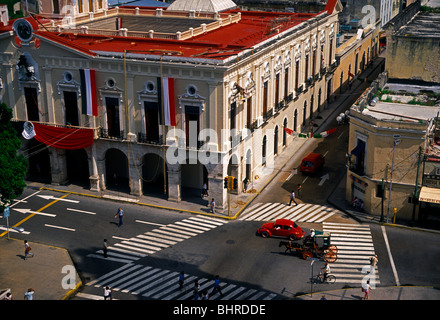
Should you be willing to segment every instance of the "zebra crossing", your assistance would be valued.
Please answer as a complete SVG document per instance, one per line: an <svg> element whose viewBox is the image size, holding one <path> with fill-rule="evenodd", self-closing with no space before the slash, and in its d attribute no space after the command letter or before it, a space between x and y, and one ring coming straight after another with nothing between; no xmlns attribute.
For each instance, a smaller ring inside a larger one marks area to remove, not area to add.
<svg viewBox="0 0 440 320"><path fill-rule="evenodd" d="M331 244L338 247L337 259L334 263L330 263L331 273L336 276L337 282L344 283L357 283L361 285L363 280L365 281L369 279L371 284L378 284L380 283L377 265L371 273L369 258L375 254L374 246L369 225L335 223L323 222L323 231L331 232Z"/></svg>
<svg viewBox="0 0 440 320"><path fill-rule="evenodd" d="M113 292L118 292L131 294L155 300L192 300L194 297L194 284L197 279L200 286L200 292L207 291L209 295L209 300L271 300L275 299L279 296L272 292L245 287L225 282L220 282L222 296L217 292L211 295L214 285L214 279L200 278L193 275L185 274L185 279L183 288L179 291L178 277L179 279L179 272L137 264L129 263L102 276L86 284L90 287L102 288L109 286Z"/></svg>
<svg viewBox="0 0 440 320"><path fill-rule="evenodd" d="M226 221L216 218L205 216L199 216L188 218L174 223L165 225L148 232L129 238L123 238L114 236L113 239L120 240L116 243L108 247L106 259L103 255L103 250L99 250L92 254L88 254L87 257L102 259L124 263L131 263L140 259L148 255L151 255L164 249L174 245L180 242L218 227L226 223Z"/></svg>
<svg viewBox="0 0 440 320"><path fill-rule="evenodd" d="M310 222L319 223L323 222L335 214L342 214L342 212L337 209L324 205L316 205L308 203L301 203L295 206L289 206L283 203L257 203L257 204L246 210L238 220L266 221L270 221L283 218L299 222Z"/></svg>

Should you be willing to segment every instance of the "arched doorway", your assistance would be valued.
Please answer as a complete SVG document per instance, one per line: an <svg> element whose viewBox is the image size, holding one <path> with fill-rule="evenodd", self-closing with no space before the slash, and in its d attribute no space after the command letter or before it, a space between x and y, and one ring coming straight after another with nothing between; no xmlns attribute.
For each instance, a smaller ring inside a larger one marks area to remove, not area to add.
<svg viewBox="0 0 440 320"><path fill-rule="evenodd" d="M66 158L67 176L69 183L82 186L88 189L90 188L90 182L89 178L90 176L88 158L87 152L83 148L78 150L66 150L65 155Z"/></svg>
<svg viewBox="0 0 440 320"><path fill-rule="evenodd" d="M266 151L267 145L267 137L265 136L263 137L262 146L262 165L265 165L266 163L266 157L267 149Z"/></svg>
<svg viewBox="0 0 440 320"><path fill-rule="evenodd" d="M142 187L144 195L150 194L167 199L168 193L168 180L167 167L163 160L159 155L150 153L143 156L142 163Z"/></svg>
<svg viewBox="0 0 440 320"><path fill-rule="evenodd" d="M287 128L287 118L285 118L283 122L283 142L283 147L285 147L287 142L287 135L286 130L284 130L285 129Z"/></svg>
<svg viewBox="0 0 440 320"><path fill-rule="evenodd" d="M125 192L130 192L129 183L129 177L128 160L125 154L121 151L115 148L107 149L105 156L106 176L106 185L107 189L120 191Z"/></svg>
<svg viewBox="0 0 440 320"><path fill-rule="evenodd" d="M245 174L246 178L250 181L252 180L252 153L251 149L249 149L246 154L246 167Z"/></svg>
<svg viewBox="0 0 440 320"><path fill-rule="evenodd" d="M274 132L274 155L277 155L278 153L278 126L276 126Z"/></svg>
<svg viewBox="0 0 440 320"><path fill-rule="evenodd" d="M302 126L305 126L306 124L306 120L307 116L306 118L307 110L307 101L304 101L303 112L303 121Z"/></svg>
<svg viewBox="0 0 440 320"><path fill-rule="evenodd" d="M30 139L32 140L27 140L28 142L26 150L27 150L28 162L29 166L26 180L35 181L46 183L52 183L51 168L51 163L49 153L48 146L39 142L35 139Z"/></svg>
<svg viewBox="0 0 440 320"><path fill-rule="evenodd" d="M204 165L198 161L194 164L195 163L190 163L188 158L185 163L181 165L181 183L182 191L181 189L182 199L190 202L204 204L204 200L201 198L201 194L204 182L208 183L207 184L209 190L208 179L208 171Z"/></svg>

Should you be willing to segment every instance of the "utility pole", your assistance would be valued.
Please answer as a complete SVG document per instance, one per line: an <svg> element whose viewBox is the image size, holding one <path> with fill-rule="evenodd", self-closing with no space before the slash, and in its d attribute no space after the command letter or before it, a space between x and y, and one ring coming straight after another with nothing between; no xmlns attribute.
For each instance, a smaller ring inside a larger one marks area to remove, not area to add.
<svg viewBox="0 0 440 320"><path fill-rule="evenodd" d="M422 148L420 145L419 150L418 159L417 172L415 186L414 193L412 201L413 203L413 208L412 219L414 222L415 218L416 205L418 202L417 198L418 190L418 182L420 165L421 161L422 152Z"/></svg>
<svg viewBox="0 0 440 320"><path fill-rule="evenodd" d="M388 205L386 222L388 223L389 221L389 217L391 201L392 182L393 172L394 163L395 151L395 147L401 142L399 133L392 136L394 140L393 143L393 151L392 164L390 178L390 185L389 190Z"/></svg>

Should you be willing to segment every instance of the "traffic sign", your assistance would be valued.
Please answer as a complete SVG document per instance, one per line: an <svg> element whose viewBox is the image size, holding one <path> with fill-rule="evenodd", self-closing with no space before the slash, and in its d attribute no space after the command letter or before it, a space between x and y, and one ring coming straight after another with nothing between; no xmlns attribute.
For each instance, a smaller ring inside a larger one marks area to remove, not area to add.
<svg viewBox="0 0 440 320"><path fill-rule="evenodd" d="M8 206L4 209L3 213L3 217L5 218L8 218L10 215L10 207Z"/></svg>

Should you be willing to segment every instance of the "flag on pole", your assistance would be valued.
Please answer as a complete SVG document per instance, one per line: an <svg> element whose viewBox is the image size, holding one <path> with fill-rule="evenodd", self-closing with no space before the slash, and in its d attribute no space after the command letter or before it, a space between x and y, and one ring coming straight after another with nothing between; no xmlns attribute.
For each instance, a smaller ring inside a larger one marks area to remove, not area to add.
<svg viewBox="0 0 440 320"><path fill-rule="evenodd" d="M158 95L161 100L160 106L163 105L165 125L172 126L176 126L175 106L174 89L174 78L169 78L165 77L161 79L163 80L158 79L159 86Z"/></svg>
<svg viewBox="0 0 440 320"><path fill-rule="evenodd" d="M95 73L95 69L80 69L81 86L82 104L82 113L88 115L97 116L98 114L97 101L96 90Z"/></svg>

